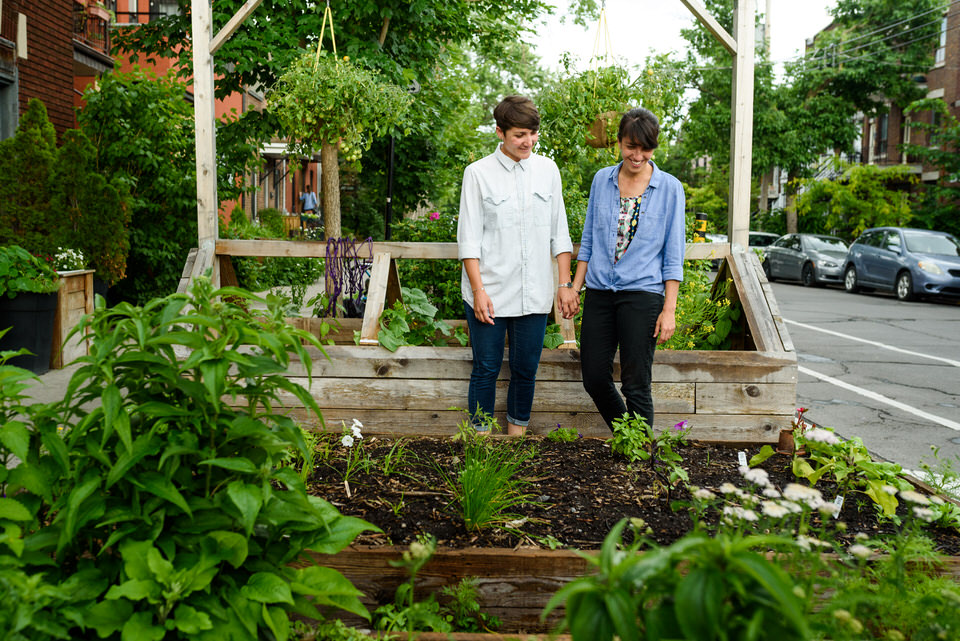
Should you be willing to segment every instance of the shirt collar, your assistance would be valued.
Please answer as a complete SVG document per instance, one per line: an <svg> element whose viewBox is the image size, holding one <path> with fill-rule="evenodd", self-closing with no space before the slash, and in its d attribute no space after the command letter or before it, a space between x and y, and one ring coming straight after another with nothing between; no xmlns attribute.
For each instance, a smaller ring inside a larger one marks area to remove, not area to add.
<svg viewBox="0 0 960 641"><path fill-rule="evenodd" d="M501 151L502 143L498 145L495 155L499 162L508 171L513 171L517 166L525 171L529 168L531 155L530 157L522 159L519 161L514 161Z"/></svg>
<svg viewBox="0 0 960 641"><path fill-rule="evenodd" d="M663 172L656 165L652 160L649 161L653 168L653 172L648 186L655 189L661 184ZM616 185L617 183L619 173L623 163L622 159L614 168L610 175L610 182Z"/></svg>

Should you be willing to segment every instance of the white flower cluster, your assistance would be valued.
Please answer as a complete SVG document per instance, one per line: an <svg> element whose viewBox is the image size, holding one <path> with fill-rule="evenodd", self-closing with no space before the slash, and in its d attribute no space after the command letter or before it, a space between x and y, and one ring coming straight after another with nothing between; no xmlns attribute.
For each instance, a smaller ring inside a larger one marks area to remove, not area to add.
<svg viewBox="0 0 960 641"><path fill-rule="evenodd" d="M86 267L86 258L81 250L76 249L57 247L57 253L54 258L55 269L59 271L68 271L81 270Z"/></svg>
<svg viewBox="0 0 960 641"><path fill-rule="evenodd" d="M804 432L803 437L808 441L823 443L829 445L837 445L841 443L841 440L837 437L833 431L818 427Z"/></svg>
<svg viewBox="0 0 960 641"><path fill-rule="evenodd" d="M351 448L355 445L355 440L363 440L362 432L363 424L357 419L353 419L353 421L350 434L344 434L341 443L344 447Z"/></svg>

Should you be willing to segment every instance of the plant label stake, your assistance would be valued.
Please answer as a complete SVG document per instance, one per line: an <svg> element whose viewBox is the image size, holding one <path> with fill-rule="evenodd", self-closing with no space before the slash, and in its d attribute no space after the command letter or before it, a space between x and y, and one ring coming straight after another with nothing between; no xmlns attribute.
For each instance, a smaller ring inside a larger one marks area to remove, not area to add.
<svg viewBox="0 0 960 641"><path fill-rule="evenodd" d="M740 466L747 466L748 464L747 458L745 452L743 451L739 451L737 457L738 455L738 462Z"/></svg>
<svg viewBox="0 0 960 641"><path fill-rule="evenodd" d="M833 518L836 519L838 518L844 502L844 498L843 495L837 495L833 502L837 507L836 513L834 513Z"/></svg>

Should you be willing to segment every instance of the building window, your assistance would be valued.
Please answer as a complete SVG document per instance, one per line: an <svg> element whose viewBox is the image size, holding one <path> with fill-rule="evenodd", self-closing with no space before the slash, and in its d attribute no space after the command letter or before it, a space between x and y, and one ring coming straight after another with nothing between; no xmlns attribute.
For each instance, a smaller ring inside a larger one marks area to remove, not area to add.
<svg viewBox="0 0 960 641"><path fill-rule="evenodd" d="M885 160L887 156L888 136L889 114L882 114L877 118L876 133L876 140L875 144L877 160Z"/></svg>
<svg viewBox="0 0 960 641"><path fill-rule="evenodd" d="M935 52L935 65L942 65L945 61L946 40L947 30L947 18L945 15L941 22L938 46Z"/></svg>
<svg viewBox="0 0 960 641"><path fill-rule="evenodd" d="M15 133L18 125L18 87L15 74L8 77L5 73L0 73L0 140L12 137Z"/></svg>

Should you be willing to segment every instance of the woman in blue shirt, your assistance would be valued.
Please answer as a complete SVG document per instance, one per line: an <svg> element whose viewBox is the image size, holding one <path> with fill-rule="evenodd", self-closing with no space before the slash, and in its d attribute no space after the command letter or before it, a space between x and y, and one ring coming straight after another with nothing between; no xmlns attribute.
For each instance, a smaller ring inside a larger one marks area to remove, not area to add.
<svg viewBox="0 0 960 641"><path fill-rule="evenodd" d="M670 339L675 331L675 312L679 284L682 279L685 244L685 197L680 181L659 169L650 159L658 144L659 122L649 110L639 108L628 111L620 121L618 137L623 161L596 173L592 184L573 288L586 287L580 339L582 383L609 427L626 412L640 414L652 427L654 416L651 388L653 359L656 345ZM613 382L613 360L619 347L622 396Z"/></svg>

